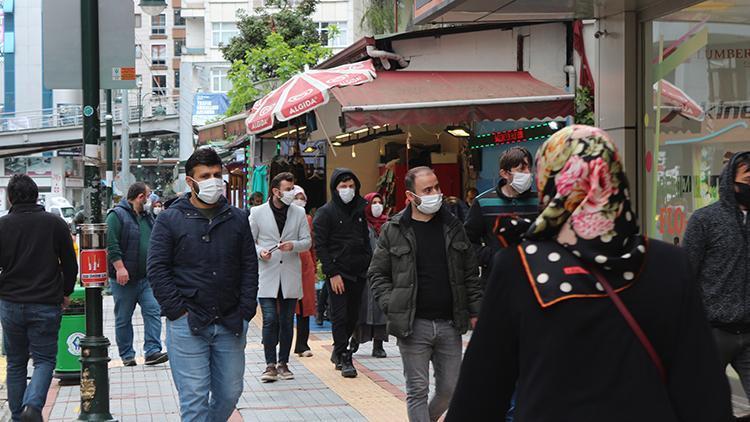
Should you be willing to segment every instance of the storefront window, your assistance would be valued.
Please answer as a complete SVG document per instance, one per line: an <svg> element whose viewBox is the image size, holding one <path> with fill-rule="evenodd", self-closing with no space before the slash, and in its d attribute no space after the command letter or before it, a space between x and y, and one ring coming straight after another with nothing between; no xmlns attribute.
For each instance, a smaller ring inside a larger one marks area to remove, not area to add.
<svg viewBox="0 0 750 422"><path fill-rule="evenodd" d="M644 29L645 51L644 64L644 117L646 190L644 228L649 236L676 243L681 242L688 220L694 211L719 200L719 177L726 160L732 153L750 150L750 23L750 16L747 12L750 0L735 1L731 7L715 2L705 2L655 21L646 23Z"/></svg>

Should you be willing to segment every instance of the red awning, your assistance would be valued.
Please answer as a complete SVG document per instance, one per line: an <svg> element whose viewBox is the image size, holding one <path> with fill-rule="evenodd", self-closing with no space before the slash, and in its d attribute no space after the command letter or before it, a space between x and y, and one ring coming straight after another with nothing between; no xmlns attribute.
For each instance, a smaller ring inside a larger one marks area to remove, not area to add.
<svg viewBox="0 0 750 422"><path fill-rule="evenodd" d="M381 71L373 82L364 85L335 88L331 91L341 104L347 130L360 127L390 124L395 125L429 124L436 125L466 123L485 120L506 120L539 119L565 117L574 114L573 95L535 79L528 72L449 72L427 71Z"/></svg>

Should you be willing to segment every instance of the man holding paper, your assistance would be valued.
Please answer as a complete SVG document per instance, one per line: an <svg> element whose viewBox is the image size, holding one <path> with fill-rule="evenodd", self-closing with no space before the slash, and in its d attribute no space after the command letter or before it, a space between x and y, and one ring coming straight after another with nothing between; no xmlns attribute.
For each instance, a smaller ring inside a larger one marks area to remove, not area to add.
<svg viewBox="0 0 750 422"><path fill-rule="evenodd" d="M301 265L299 253L308 250L311 246L311 238L304 208L294 205L294 177L291 173L283 172L274 177L271 182L271 193L268 203L252 208L249 220L259 259L259 288L258 297L263 316L263 342L267 367L261 377L261 382L272 382L280 379L285 380L295 378L288 365L293 335L293 316L297 301L302 298Z"/></svg>

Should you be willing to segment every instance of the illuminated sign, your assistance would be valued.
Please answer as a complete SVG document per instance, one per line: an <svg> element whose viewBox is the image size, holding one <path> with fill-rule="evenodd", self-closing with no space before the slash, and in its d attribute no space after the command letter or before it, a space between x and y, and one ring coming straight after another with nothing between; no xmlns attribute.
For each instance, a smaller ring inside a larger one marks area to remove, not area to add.
<svg viewBox="0 0 750 422"><path fill-rule="evenodd" d="M565 122L551 121L525 127L479 135L469 140L469 148L474 149L538 140L545 139L565 126Z"/></svg>

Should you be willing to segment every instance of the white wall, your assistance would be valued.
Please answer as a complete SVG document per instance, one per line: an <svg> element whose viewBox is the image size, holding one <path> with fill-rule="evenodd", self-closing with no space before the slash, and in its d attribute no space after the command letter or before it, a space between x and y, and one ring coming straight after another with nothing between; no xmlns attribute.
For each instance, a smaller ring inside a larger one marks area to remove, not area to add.
<svg viewBox="0 0 750 422"><path fill-rule="evenodd" d="M410 59L409 71L439 70L460 71L517 71L517 38L519 34L526 35L524 51L524 69L530 72L536 78L556 87L565 87L566 76L563 70L566 63L566 29L564 24L548 24L518 28L511 31L494 30L394 41L393 48L395 52Z"/></svg>
<svg viewBox="0 0 750 422"><path fill-rule="evenodd" d="M15 22L15 108L17 112L37 110L42 110L42 52L41 43L42 31L41 27L42 19L41 0L15 1L14 18Z"/></svg>

